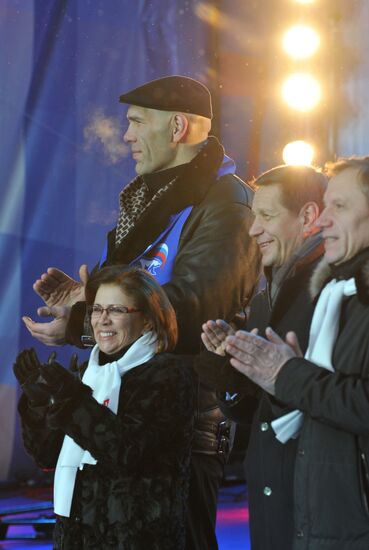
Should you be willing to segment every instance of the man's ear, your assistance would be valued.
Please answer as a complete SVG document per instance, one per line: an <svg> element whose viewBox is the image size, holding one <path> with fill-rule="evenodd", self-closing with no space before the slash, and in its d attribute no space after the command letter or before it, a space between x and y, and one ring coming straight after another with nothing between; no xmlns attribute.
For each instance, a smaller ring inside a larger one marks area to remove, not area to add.
<svg viewBox="0 0 369 550"><path fill-rule="evenodd" d="M174 143L179 143L187 133L189 123L187 118L184 114L180 113L176 113L173 117L172 122L172 135Z"/></svg>
<svg viewBox="0 0 369 550"><path fill-rule="evenodd" d="M315 233L320 230L316 225L316 221L320 214L320 210L318 205L314 202L308 202L302 207L300 211L300 215L303 226L304 236L306 237Z"/></svg>

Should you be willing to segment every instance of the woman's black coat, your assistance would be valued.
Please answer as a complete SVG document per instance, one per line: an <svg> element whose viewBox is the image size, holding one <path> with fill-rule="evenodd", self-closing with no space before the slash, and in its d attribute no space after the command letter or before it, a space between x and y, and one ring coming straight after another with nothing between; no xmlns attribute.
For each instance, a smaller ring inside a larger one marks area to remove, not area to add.
<svg viewBox="0 0 369 550"><path fill-rule="evenodd" d="M25 447L41 468L55 468L64 435L68 435L83 448L89 451L98 462L96 466L86 466L78 472L72 506L71 518L56 522L55 548L86 550L100 549L131 550L171 550L184 548L184 518L189 472L189 463L193 416L193 385L191 371L184 357L160 353L146 363L131 370L123 377L117 415L94 399L87 386L81 384L80 395L61 404L49 407L46 411L32 408L24 394L21 399L19 407L22 423Z"/></svg>

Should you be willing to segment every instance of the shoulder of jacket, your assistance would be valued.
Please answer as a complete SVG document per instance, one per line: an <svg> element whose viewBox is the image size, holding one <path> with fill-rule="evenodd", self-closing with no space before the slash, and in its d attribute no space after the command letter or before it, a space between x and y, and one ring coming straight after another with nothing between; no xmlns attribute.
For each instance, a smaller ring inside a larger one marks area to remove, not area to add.
<svg viewBox="0 0 369 550"><path fill-rule="evenodd" d="M316 298L325 285L332 277L328 262L323 258L319 263L314 271L310 281L310 293L312 298ZM359 301L366 305L369 305L369 261L365 261L360 267L354 275L356 284Z"/></svg>
<svg viewBox="0 0 369 550"><path fill-rule="evenodd" d="M215 181L213 185L211 185L205 197L204 202L217 202L219 201L231 203L237 203L242 204L251 208L254 193L253 189L237 176L233 174L226 174Z"/></svg>

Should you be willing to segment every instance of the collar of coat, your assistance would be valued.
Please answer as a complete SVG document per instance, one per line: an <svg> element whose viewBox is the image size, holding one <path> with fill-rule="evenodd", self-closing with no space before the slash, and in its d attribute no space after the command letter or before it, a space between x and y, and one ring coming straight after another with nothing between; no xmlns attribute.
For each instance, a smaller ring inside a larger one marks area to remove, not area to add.
<svg viewBox="0 0 369 550"><path fill-rule="evenodd" d="M356 284L358 300L365 305L369 305L369 247L360 252L353 258L344 263L337 266L330 265L324 257L318 264L312 276L310 283L310 293L313 299L316 299L325 285L333 278L347 280L354 276Z"/></svg>
<svg viewBox="0 0 369 550"><path fill-rule="evenodd" d="M291 278L298 274L303 270L307 269L310 265L317 261L324 253L324 249L321 234L317 233L308 237L303 244L290 258L287 262L278 268L269 267L264 268L264 273L267 283L267 291L269 295L269 299L274 303L281 287L283 286L286 280Z"/></svg>
<svg viewBox="0 0 369 550"><path fill-rule="evenodd" d="M115 235L115 229L109 235L109 256L115 262L128 263L142 253L168 225L171 216L192 205L197 205L203 200L210 188L215 183L217 173L222 163L224 155L224 149L217 139L211 135L203 147L192 161L178 168L178 174L174 169L173 179L168 190L161 196L160 200L154 201L138 220L134 227L124 239L118 248L114 251ZM163 185L169 182L164 181Z"/></svg>

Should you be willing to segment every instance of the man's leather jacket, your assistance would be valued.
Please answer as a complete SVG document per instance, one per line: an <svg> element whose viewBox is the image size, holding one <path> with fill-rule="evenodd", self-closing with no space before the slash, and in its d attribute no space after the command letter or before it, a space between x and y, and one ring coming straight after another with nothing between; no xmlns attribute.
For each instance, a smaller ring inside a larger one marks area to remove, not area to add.
<svg viewBox="0 0 369 550"><path fill-rule="evenodd" d="M179 339L176 352L193 355L199 352L201 345L201 325L209 319L223 318L229 321L246 301L251 297L259 275L259 255L256 243L250 237L248 232L253 220L251 209L252 190L233 173L227 173L219 177L219 173L224 157L224 150L216 138L210 137L206 144L192 161L178 167L142 177L150 190L162 179L163 185L176 178L169 191L139 218L135 226L119 245L115 248L115 228L108 234L107 255L105 265L129 264L167 227L170 216L191 205L192 210L182 229L171 280L163 286L176 312L179 330ZM214 406L209 406L210 393L208 389L198 389L198 411L202 411L198 419L198 429L195 436L194 449L203 452L212 452L218 444L214 426L224 419L217 406L215 393L211 393ZM85 309L84 303L80 302L73 306L67 333L68 342L80 347Z"/></svg>

